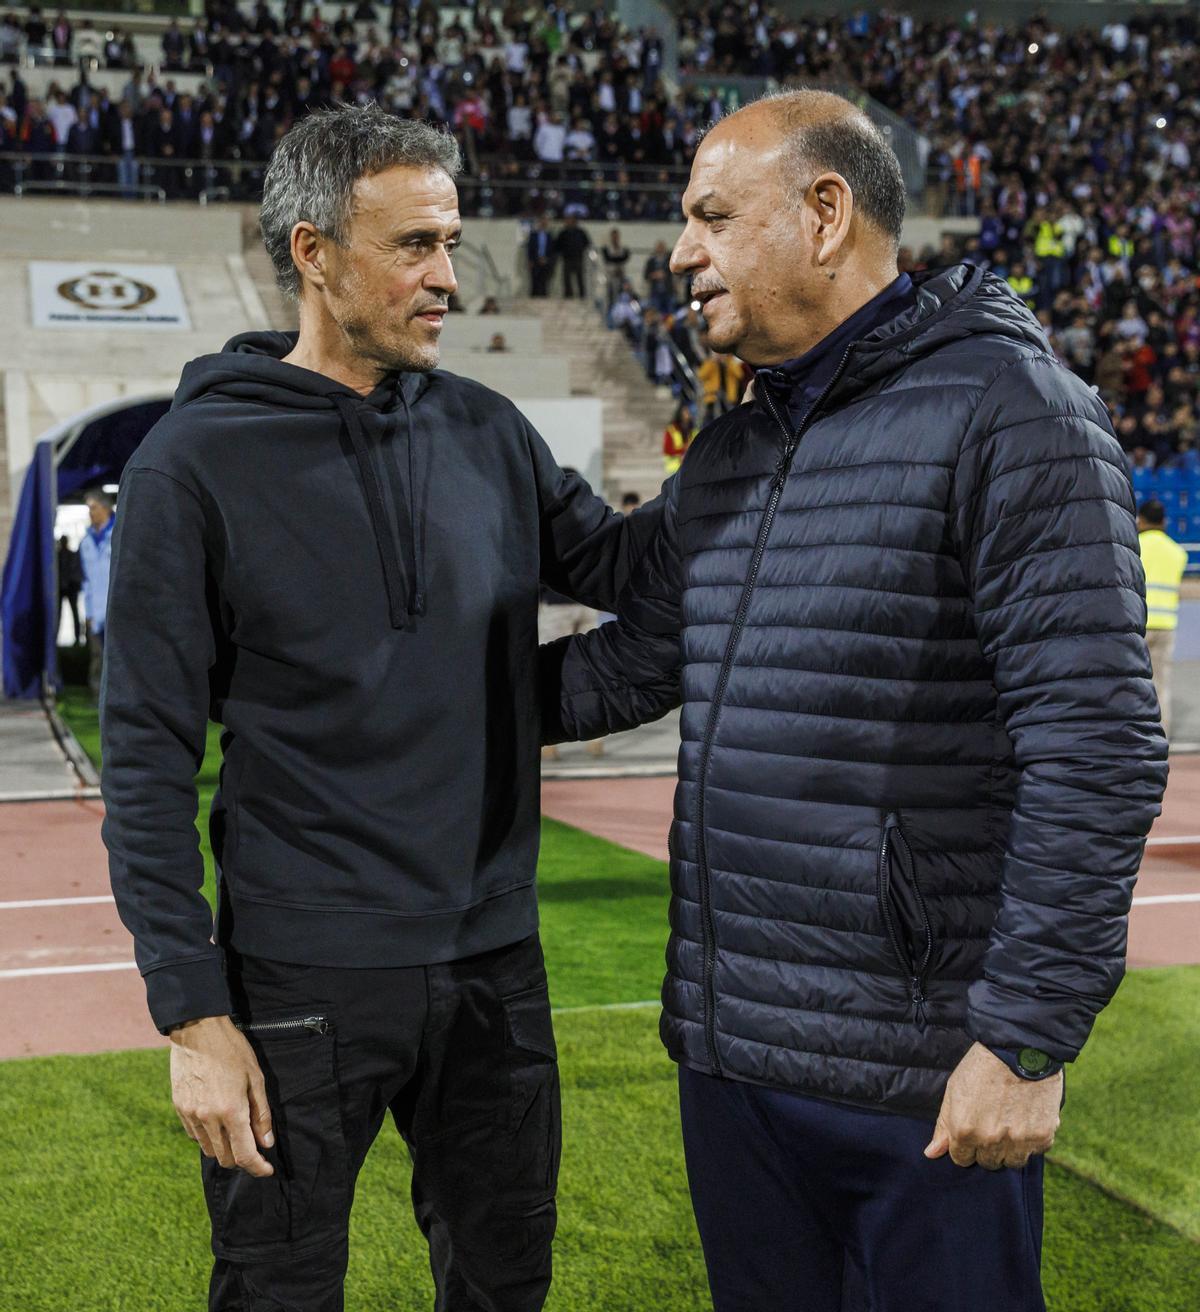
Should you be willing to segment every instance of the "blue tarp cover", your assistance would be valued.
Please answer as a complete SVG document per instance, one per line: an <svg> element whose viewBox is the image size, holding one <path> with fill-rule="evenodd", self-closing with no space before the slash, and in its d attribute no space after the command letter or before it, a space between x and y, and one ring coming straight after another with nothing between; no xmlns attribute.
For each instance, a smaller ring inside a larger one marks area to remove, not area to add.
<svg viewBox="0 0 1200 1312"><path fill-rule="evenodd" d="M38 698L45 682L53 689L58 686L57 635L61 613L55 567L55 519L57 503L85 488L119 482L126 463L147 432L169 408L169 400L139 403L96 419L81 434L55 473L53 441L39 442L23 484L0 588L0 623L3 629L3 691L9 698Z"/></svg>

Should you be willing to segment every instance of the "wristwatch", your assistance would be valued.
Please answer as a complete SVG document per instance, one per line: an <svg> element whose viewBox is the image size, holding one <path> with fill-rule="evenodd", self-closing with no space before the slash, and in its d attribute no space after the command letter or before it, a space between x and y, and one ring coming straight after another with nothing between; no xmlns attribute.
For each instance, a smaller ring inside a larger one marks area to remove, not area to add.
<svg viewBox="0 0 1200 1312"><path fill-rule="evenodd" d="M1053 1058L1045 1051L1032 1047L1023 1047L1019 1049L1012 1049L989 1047L989 1050L1015 1074L1028 1081L1039 1081L1053 1076L1062 1070L1064 1063Z"/></svg>

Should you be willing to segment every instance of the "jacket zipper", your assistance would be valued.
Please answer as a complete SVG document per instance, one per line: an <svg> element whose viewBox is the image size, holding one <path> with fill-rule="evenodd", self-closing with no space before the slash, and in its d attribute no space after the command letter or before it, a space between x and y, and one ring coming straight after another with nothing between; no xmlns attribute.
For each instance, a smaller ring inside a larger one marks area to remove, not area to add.
<svg viewBox="0 0 1200 1312"><path fill-rule="evenodd" d="M907 844L896 818L890 815L885 821L880 847L878 878L878 897L881 913L893 951L900 965L909 971L909 997L917 1023L923 1027L927 1020L925 984L933 949L932 925ZM920 912L925 940L920 962L911 960L902 946L892 913L889 892L890 879L889 862L893 845L890 840L893 831L909 853L909 882Z"/></svg>
<svg viewBox="0 0 1200 1312"><path fill-rule="evenodd" d="M780 416L767 388L763 388L763 397L785 440L770 486L771 491L759 528L751 561L721 666L702 745L698 774L697 819L700 891L703 940L703 984L705 1041L710 1067L714 1075L722 1075L722 1069L716 1043L715 1018L715 982L716 931L711 899L710 875L705 828L706 783L718 719L768 537L797 446L841 375L853 348L853 342L845 352L834 374L797 429L791 431Z"/></svg>
<svg viewBox="0 0 1200 1312"><path fill-rule="evenodd" d="M313 1015L306 1017L270 1022L248 1022L234 1021L235 1026L244 1033L254 1032L259 1033L275 1033L302 1029L315 1034L326 1035L332 1033L332 1026L328 1018L322 1015Z"/></svg>

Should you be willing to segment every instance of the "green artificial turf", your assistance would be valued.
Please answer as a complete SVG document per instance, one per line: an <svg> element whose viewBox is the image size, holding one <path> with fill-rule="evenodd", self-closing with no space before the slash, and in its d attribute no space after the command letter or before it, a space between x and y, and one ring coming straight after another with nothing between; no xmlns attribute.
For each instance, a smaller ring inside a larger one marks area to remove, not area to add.
<svg viewBox="0 0 1200 1312"><path fill-rule="evenodd" d="M1127 976L1114 1003L1100 1015L1088 1046L1067 1074L1067 1101L1053 1157L1169 1223L1200 1243L1200 967L1182 966L1134 972ZM1200 1310L1200 1286L1196 1287L1195 1307Z"/></svg>
<svg viewBox="0 0 1200 1312"><path fill-rule="evenodd" d="M92 1056L33 1059L6 1063L0 1075L0 1157L6 1166L0 1194L0 1307L17 1312L191 1312L202 1307L209 1258L194 1147L182 1135L168 1101L166 1053L147 1051ZM702 1263L687 1197L676 1115L674 1069L660 1052L653 1010L561 1014L557 1021L563 1079L564 1143L555 1282L547 1312L700 1312L707 1308ZM1061 1169L1048 1170L1045 1275L1050 1312L1195 1312L1200 1279L1200 1247L1160 1223L1143 1216ZM397 1135L386 1126L361 1178L354 1216L347 1308L354 1312L417 1312L433 1305L426 1256L409 1209L407 1155Z"/></svg>
<svg viewBox="0 0 1200 1312"><path fill-rule="evenodd" d="M548 1312L698 1312L709 1307L687 1194L676 1118L674 1069L658 1046L656 1009L575 1011L571 1008L654 999L661 984L666 927L666 867L661 863L545 820L539 876L545 952L556 1018L563 1078L564 1147L555 1284ZM202 1306L208 1263L205 1216L193 1155L168 1103L166 1054L156 1051L15 1061L0 1069L0 1312L189 1312ZM1200 1299L1200 1159L1194 1111L1200 1080L1200 967L1131 974L1070 1076L1062 1130L1048 1172L1044 1268L1049 1312L1198 1312ZM351 1312L415 1312L433 1305L425 1251L410 1217L406 1152L397 1135L386 1129L362 1174L356 1203L347 1305ZM61 708L85 748L98 758L97 718L84 697L69 690ZM214 729L199 781L203 817L216 779L219 750Z"/></svg>

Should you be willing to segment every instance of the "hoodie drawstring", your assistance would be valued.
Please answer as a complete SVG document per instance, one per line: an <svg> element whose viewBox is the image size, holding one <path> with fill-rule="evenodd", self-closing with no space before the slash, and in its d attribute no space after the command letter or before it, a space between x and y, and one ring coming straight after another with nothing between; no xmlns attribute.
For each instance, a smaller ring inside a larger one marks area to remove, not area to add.
<svg viewBox="0 0 1200 1312"><path fill-rule="evenodd" d="M399 393L406 415L407 429L409 501L413 576L409 607L410 614L421 617L425 611L423 547L418 522L418 490L415 472L415 436L410 404L401 387Z"/></svg>
<svg viewBox="0 0 1200 1312"><path fill-rule="evenodd" d="M351 441L363 483L367 507L380 556L389 606L390 621L393 628L404 628L408 617L404 599L403 567L388 520L381 486L367 444L367 440L354 401L344 393L329 393L330 398L338 410ZM412 464L412 428L410 414L409 423L410 455L410 479ZM410 511L416 541L416 513L414 504Z"/></svg>

